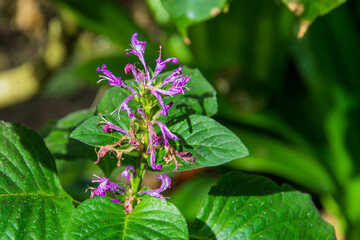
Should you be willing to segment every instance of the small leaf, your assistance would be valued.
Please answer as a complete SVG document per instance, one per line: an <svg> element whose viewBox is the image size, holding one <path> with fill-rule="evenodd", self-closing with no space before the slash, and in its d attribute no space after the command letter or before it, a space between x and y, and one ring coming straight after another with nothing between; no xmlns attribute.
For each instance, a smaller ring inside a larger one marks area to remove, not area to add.
<svg viewBox="0 0 360 240"><path fill-rule="evenodd" d="M176 207L170 203L160 199L151 197L145 198L137 205L135 206L134 211L125 216L123 204L114 202L110 202L111 199L107 197L96 197L87 200L78 206L71 219L68 230L66 239L70 240L74 239L188 239L188 232L185 219Z"/></svg>
<svg viewBox="0 0 360 240"><path fill-rule="evenodd" d="M35 132L24 127L19 124L15 124L0 122L0 139L1 143L0 148L0 239L62 239L66 230L71 213L74 208L70 197L65 192L60 185L56 172L54 160L41 138Z"/></svg>
<svg viewBox="0 0 360 240"><path fill-rule="evenodd" d="M278 186L269 179L259 176L235 172L231 172L221 178L216 186L213 187L204 201L203 205L198 213L197 218L190 228L190 239L276 239L280 240L284 239L336 239L333 227L322 219L319 213L308 194L304 194L294 190L289 185Z"/></svg>
<svg viewBox="0 0 360 240"><path fill-rule="evenodd" d="M287 7L291 11L297 16L300 17L300 27L298 33L298 38L302 38L306 32L311 23L318 17L326 14L337 7L346 2L346 0L314 0L310 1L306 0L281 0Z"/></svg>
<svg viewBox="0 0 360 240"><path fill-rule="evenodd" d="M174 147L180 151L190 152L192 156L196 156L194 164L186 163L181 160L182 165L178 167L178 171L186 170L204 167L217 166L248 155L248 151L244 145L238 137L228 129L212 119L201 115L191 115L181 119L179 122L168 128L182 140L176 141ZM174 169L174 164L164 167L163 170L168 171ZM158 161L161 161L163 153L158 155Z"/></svg>
<svg viewBox="0 0 360 240"><path fill-rule="evenodd" d="M184 0L180 1L174 0L161 0L164 7L168 12L171 18L175 23L181 35L188 41L187 36L187 30L190 26L204 21L215 17L223 11L227 11L228 5L228 0L209 0L205 1L201 0Z"/></svg>

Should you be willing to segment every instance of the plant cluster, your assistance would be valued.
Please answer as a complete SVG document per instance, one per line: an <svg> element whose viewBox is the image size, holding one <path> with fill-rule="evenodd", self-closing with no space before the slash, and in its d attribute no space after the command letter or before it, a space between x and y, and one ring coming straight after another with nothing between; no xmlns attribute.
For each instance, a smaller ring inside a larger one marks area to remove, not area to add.
<svg viewBox="0 0 360 240"><path fill-rule="evenodd" d="M176 172L204 167L217 166L248 155L248 151L239 138L228 129L209 117L217 112L216 92L197 70L180 66L173 71L162 73L169 63L177 63L178 59L174 57L162 61L161 50L153 71L147 66L144 58L146 42L138 41L136 32L131 39L131 48L127 52L137 56L142 64L127 64L124 69L126 74L132 74L133 80L123 81L104 66L96 70L102 73L100 81L106 80L113 87L107 91L97 106L95 114L92 109L74 113L59 121L45 138L47 146L38 134L16 123L0 122L0 136L2 144L0 150L0 238L8 239L188 239L335 239L333 227L321 218L309 195L298 192L288 185L279 186L265 177L236 172L231 172L223 176L205 197L194 222L189 226L180 210L166 199L163 192L171 186L171 179L164 173L157 175L162 184L158 189L140 188L146 171ZM53 155L58 156L63 151L67 154L89 150L80 141L97 149L97 163L104 171L105 177L94 175L93 183L97 183L97 187L90 187L90 198L82 202L75 201L62 187L57 174ZM111 181L108 175L115 166L124 168L121 176L129 180L130 186ZM116 158L117 164L112 164L111 158Z"/></svg>

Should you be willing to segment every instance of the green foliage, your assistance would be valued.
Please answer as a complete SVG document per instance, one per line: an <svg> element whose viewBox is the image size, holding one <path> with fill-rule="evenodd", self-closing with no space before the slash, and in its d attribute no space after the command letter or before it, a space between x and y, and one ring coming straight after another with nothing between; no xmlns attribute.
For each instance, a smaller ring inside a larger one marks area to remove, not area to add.
<svg viewBox="0 0 360 240"><path fill-rule="evenodd" d="M86 239L173 239L188 239L188 231L186 227L186 223L184 218L177 208L172 204L160 199L150 197L145 199L137 205L131 214L125 215L124 210L124 206L119 203L109 201L112 199L105 197L95 197L95 198L87 200L78 206L76 210L73 214L69 224L66 239L77 239L81 238Z"/></svg>
<svg viewBox="0 0 360 240"><path fill-rule="evenodd" d="M228 5L228 0L185 0L181 1L171 0L161 0L164 7L168 12L171 18L175 23L179 31L183 37L187 37L187 31L188 27L195 24L212 18L219 14L222 10L227 11Z"/></svg>
<svg viewBox="0 0 360 240"><path fill-rule="evenodd" d="M0 239L22 239L26 238L41 239L62 239L65 233L67 226L73 207L70 196L61 188L56 172L54 160L40 137L35 132L24 127L19 124L13 124L0 122L0 136L1 140L0 153Z"/></svg>
<svg viewBox="0 0 360 240"><path fill-rule="evenodd" d="M176 149L180 149L181 151L190 152L192 156L196 156L194 164L188 164L184 163L178 167L179 171L212 166L218 166L235 159L242 158L248 155L248 151L241 141L236 135L226 128L212 119L201 115L189 115L169 128L174 133L182 139L176 143ZM173 166L169 167L164 167L163 170L173 170ZM158 158L162 159L162 154L159 154Z"/></svg>
<svg viewBox="0 0 360 240"><path fill-rule="evenodd" d="M335 239L335 235L333 227L321 218L309 195L294 191L291 187L284 185L280 187L270 180L264 177L233 172L231 172L221 178L217 184L213 187L204 201L195 221L190 228L190 239Z"/></svg>
<svg viewBox="0 0 360 240"><path fill-rule="evenodd" d="M310 24L318 17L326 14L342 4L346 2L346 0L281 0L289 9L291 11L298 17L300 17L302 23L301 23L298 36L301 38L305 33Z"/></svg>
<svg viewBox="0 0 360 240"><path fill-rule="evenodd" d="M119 141L125 135L121 133L116 131L115 131L110 134L109 133L105 133L99 124L103 119L99 116L94 116L85 121L79 126L71 133L70 137L81 141L89 145L94 146L102 146L110 144L114 144L114 142ZM111 121L126 131L129 129L130 120L127 115L127 114L122 111L120 121L116 114L112 115L109 114L103 115L107 120Z"/></svg>

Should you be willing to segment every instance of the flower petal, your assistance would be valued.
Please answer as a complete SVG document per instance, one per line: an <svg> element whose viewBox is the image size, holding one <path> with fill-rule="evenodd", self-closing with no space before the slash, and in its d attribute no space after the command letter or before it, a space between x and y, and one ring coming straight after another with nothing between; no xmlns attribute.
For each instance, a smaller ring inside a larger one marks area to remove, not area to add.
<svg viewBox="0 0 360 240"><path fill-rule="evenodd" d="M160 188L158 189L153 190L141 191L140 194L148 194L154 197L156 197L160 198L164 200L166 200L160 193L164 191L169 188L170 188L171 184L171 180L166 174L162 174L157 177L158 180L159 178L162 182Z"/></svg>
<svg viewBox="0 0 360 240"><path fill-rule="evenodd" d="M128 166L127 166L123 172L122 171L121 176L125 178L130 179L130 177L134 177L135 171L135 170L134 166L130 165ZM131 174L130 172L131 170Z"/></svg>
<svg viewBox="0 0 360 240"><path fill-rule="evenodd" d="M166 64L170 62L177 63L178 63L178 58L174 57L166 59L167 60L162 61L161 56L161 45L160 48L160 54L158 59L156 59L156 64L157 62L155 69L152 79L147 83L150 84L151 84L159 73L164 69L166 68Z"/></svg>
<svg viewBox="0 0 360 240"><path fill-rule="evenodd" d="M127 51L130 50L132 51L125 53L128 55L132 53L133 54L137 56L143 65L145 70L148 81L150 80L150 75L145 61L144 56L146 46L146 42L144 41L139 41L137 38L138 33L134 33L132 36L131 41L131 45L132 49L127 49Z"/></svg>
<svg viewBox="0 0 360 240"><path fill-rule="evenodd" d="M172 133L171 132L164 123L160 122L161 121L156 121L156 122L159 126L162 133L164 142L166 147L170 146L169 145L169 141L168 143L167 137L171 137L170 138L175 140L179 140L181 139Z"/></svg>
<svg viewBox="0 0 360 240"><path fill-rule="evenodd" d="M157 118L164 114L164 110L162 109L153 117L156 118ZM172 107L173 103L174 102L171 102L166 105L165 106L165 110L168 111L170 111L168 110Z"/></svg>
<svg viewBox="0 0 360 240"><path fill-rule="evenodd" d="M163 167L162 166L161 164L156 165L155 162L155 147L153 146L151 146L150 158L151 168L155 170L159 170Z"/></svg>

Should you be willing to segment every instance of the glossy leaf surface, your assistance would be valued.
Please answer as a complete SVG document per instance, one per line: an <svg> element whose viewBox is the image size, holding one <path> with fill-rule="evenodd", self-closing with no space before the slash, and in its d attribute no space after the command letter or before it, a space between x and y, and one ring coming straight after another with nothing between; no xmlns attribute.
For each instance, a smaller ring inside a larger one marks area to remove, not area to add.
<svg viewBox="0 0 360 240"><path fill-rule="evenodd" d="M190 26L204 21L212 18L218 15L226 6L227 9L227 0L185 0L181 1L173 0L161 0L164 7L168 12L171 18L174 22L182 36L187 37L187 30Z"/></svg>
<svg viewBox="0 0 360 240"><path fill-rule="evenodd" d="M74 207L69 197L61 187L57 175L54 160L41 138L35 132L24 127L19 124L13 124L0 122L0 137L1 141L0 150L0 239L22 239L26 238L39 239L62 239L66 230L70 215Z"/></svg>
<svg viewBox="0 0 360 240"><path fill-rule="evenodd" d="M322 219L318 211L311 200L311 196L299 192L286 185L280 187L269 179L264 177L236 172L231 172L221 178L217 184L210 190L209 194L205 199L202 207L198 213L197 218L190 228L190 239L285 239L335 239L335 235L333 227Z"/></svg>
<svg viewBox="0 0 360 240"><path fill-rule="evenodd" d="M181 119L181 120L169 128L170 130L180 138L174 146L177 150L181 151L190 152L192 156L196 156L194 164L187 163L180 161L182 165L178 167L178 170L186 170L204 167L217 166L248 155L248 151L244 145L238 137L228 129L212 119L205 116L197 115L191 115ZM171 170L175 169L173 164L170 166L164 167L163 170ZM162 159L162 154L159 154L159 160Z"/></svg>
<svg viewBox="0 0 360 240"><path fill-rule="evenodd" d="M71 219L66 239L144 239L188 239L188 232L185 220L183 216L175 206L163 200L151 197L147 197L134 208L134 211L125 216L123 204L113 202L107 197L97 197L87 200L78 206Z"/></svg>

